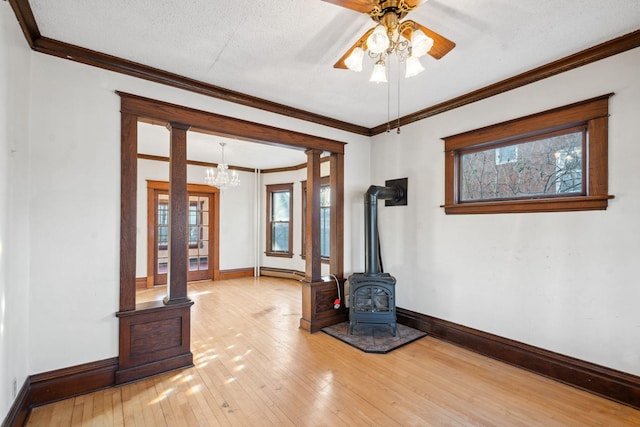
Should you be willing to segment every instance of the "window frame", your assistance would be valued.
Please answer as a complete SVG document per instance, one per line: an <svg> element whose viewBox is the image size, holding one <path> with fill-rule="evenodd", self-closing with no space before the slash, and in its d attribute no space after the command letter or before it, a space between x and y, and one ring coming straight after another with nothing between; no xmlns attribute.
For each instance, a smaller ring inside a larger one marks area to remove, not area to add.
<svg viewBox="0 0 640 427"><path fill-rule="evenodd" d="M293 258L293 211L294 207L293 192L293 183L286 183L284 184L274 184L266 186L266 249L265 254L268 256L282 257ZM282 192L289 192L289 219L288 226L289 230L288 235L288 251L272 251L272 238L273 222L271 213L272 197L274 193L279 193Z"/></svg>
<svg viewBox="0 0 640 427"><path fill-rule="evenodd" d="M613 93L535 114L444 138L445 146L445 202L442 206L447 214L472 214L548 212L595 210L603 210L607 208L609 199L615 197L608 194L608 100ZM584 154L586 194L575 194L564 196L538 196L530 198L506 199L486 201L460 201L460 168L461 154L473 150L494 148L552 132L573 128L584 125L587 129L586 142L587 148Z"/></svg>
<svg viewBox="0 0 640 427"><path fill-rule="evenodd" d="M301 227L302 227L301 240L301 258L304 259L306 258L306 221L303 221ZM330 180L330 176L324 176L320 178L320 187L327 187L331 190ZM302 196L302 200L305 201L306 200L307 182L306 180L301 181ZM323 257L321 253L321 263L326 264L330 262L331 252L330 243L329 245L329 257L324 256ZM329 207L323 208L321 205L321 212L324 208L329 210L329 218L333 207L333 194L331 200ZM302 218L306 218L306 203L302 203ZM331 223L329 226L329 239L330 241L331 229ZM321 228L321 234L322 232L322 226ZM322 240L322 234L321 237Z"/></svg>

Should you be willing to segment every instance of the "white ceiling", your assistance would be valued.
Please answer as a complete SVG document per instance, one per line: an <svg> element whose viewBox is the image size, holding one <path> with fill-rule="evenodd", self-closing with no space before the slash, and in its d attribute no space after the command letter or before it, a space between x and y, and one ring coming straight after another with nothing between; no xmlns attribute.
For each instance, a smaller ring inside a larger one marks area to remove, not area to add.
<svg viewBox="0 0 640 427"><path fill-rule="evenodd" d="M374 127L387 122L389 98L392 118L406 115L470 92L636 30L640 28L640 0L429 0L407 16L453 41L458 45L438 62L427 55L422 60L426 72L410 79L400 79L400 109L397 104L397 79L390 77L390 97L384 84L377 85L368 81L372 62L360 73L332 68L335 62L374 22L366 15L319 0L239 0L227 1L205 0L28 0L42 36L112 55L249 95L366 127Z"/></svg>
<svg viewBox="0 0 640 427"><path fill-rule="evenodd" d="M222 163L222 151L221 142L225 143L224 151L224 162L230 165L254 169L269 169L299 165L305 163L307 158L303 151L278 147L269 145L252 143L240 140L226 138L190 131L187 134L187 159L203 162L214 163ZM138 122L138 152L156 156L169 157L170 147L170 136L167 127Z"/></svg>

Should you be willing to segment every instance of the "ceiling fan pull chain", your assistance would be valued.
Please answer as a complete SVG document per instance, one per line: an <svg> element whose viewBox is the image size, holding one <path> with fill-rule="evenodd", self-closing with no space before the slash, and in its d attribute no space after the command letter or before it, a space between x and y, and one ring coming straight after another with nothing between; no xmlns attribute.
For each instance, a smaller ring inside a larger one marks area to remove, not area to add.
<svg viewBox="0 0 640 427"><path fill-rule="evenodd" d="M400 134L400 83L400 65L398 61L397 83L397 134Z"/></svg>
<svg viewBox="0 0 640 427"><path fill-rule="evenodd" d="M387 111L387 132L390 132L390 87L390 83L387 83Z"/></svg>

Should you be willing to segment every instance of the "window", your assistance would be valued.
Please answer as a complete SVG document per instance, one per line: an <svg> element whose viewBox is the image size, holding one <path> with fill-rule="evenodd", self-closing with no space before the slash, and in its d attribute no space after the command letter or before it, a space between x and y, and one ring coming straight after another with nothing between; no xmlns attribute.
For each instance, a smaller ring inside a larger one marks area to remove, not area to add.
<svg viewBox="0 0 640 427"><path fill-rule="evenodd" d="M331 196L329 177L321 177L320 196L320 254L323 262L328 262L330 258L330 248ZM303 220L306 216L306 204L307 190L306 181L302 181L302 219L302 246L301 255L303 259L306 255L306 221Z"/></svg>
<svg viewBox="0 0 640 427"><path fill-rule="evenodd" d="M268 226L266 239L267 245L266 253L270 256L279 256L292 257L292 207L293 184L267 185L267 222Z"/></svg>
<svg viewBox="0 0 640 427"><path fill-rule="evenodd" d="M610 95L600 97L481 129L445 138L445 213L451 214L537 212L606 209L609 200L608 189L608 99Z"/></svg>

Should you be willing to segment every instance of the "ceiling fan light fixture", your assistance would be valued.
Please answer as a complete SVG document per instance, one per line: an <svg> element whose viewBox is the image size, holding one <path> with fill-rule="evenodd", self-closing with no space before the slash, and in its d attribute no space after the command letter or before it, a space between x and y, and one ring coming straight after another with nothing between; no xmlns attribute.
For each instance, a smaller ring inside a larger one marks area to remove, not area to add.
<svg viewBox="0 0 640 427"><path fill-rule="evenodd" d="M385 26L379 24L370 35L367 39L367 46L368 50L375 54L379 54L383 52L389 48L390 42Z"/></svg>
<svg viewBox="0 0 640 427"><path fill-rule="evenodd" d="M381 83L387 83L386 70L386 66L384 60L380 60L375 63L370 79L370 82Z"/></svg>
<svg viewBox="0 0 640 427"><path fill-rule="evenodd" d="M414 56L415 55L410 55L407 59L405 64L406 68L405 74L405 78L409 78L417 75L421 73L424 69L418 57Z"/></svg>
<svg viewBox="0 0 640 427"><path fill-rule="evenodd" d="M358 46L352 52L347 58L344 62L347 68L352 71L358 72L362 71L364 54L362 47Z"/></svg>
<svg viewBox="0 0 640 427"><path fill-rule="evenodd" d="M420 57L424 55L430 51L434 44L434 40L426 35L422 30L418 29L412 32L411 41L412 55L416 57Z"/></svg>

